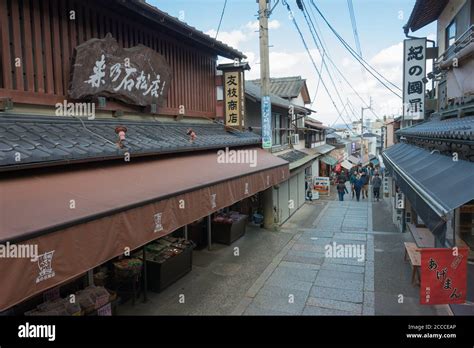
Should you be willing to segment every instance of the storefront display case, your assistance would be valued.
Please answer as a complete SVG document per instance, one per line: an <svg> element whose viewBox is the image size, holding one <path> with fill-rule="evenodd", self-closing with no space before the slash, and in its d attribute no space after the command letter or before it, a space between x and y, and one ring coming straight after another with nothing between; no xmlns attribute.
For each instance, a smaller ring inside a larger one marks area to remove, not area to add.
<svg viewBox="0 0 474 348"><path fill-rule="evenodd" d="M192 252L195 246L193 242L180 238L168 237L164 237L146 247L146 254L147 259L146 264L148 290L155 292L160 292L191 271L192 267Z"/></svg>
<svg viewBox="0 0 474 348"><path fill-rule="evenodd" d="M217 215L214 218L212 222L212 241L218 243L229 245L238 239L242 237L245 233L248 219L248 215L244 215L237 212L231 212L226 214L222 213Z"/></svg>

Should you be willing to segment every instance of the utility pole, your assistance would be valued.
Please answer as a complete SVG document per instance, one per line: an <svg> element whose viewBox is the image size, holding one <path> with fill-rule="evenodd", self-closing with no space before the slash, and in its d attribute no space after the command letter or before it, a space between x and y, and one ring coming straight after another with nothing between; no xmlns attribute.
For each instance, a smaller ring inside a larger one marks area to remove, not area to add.
<svg viewBox="0 0 474 348"><path fill-rule="evenodd" d="M269 96L270 92L270 80L269 57L269 50L268 27L268 16L269 18L268 0L258 0L259 4L259 22L260 56L260 68L261 90L261 97Z"/></svg>
<svg viewBox="0 0 474 348"><path fill-rule="evenodd" d="M260 65L261 95L261 106L262 138L262 145L267 151L271 152L272 139L271 138L271 113L270 90L269 48L268 29L269 6L268 0L257 0L259 7L258 15L259 19ZM273 229L275 221L273 199L273 187L268 187L263 193L263 204L264 226L267 229ZM268 117L270 120L270 131L268 128ZM270 138L265 134L269 131Z"/></svg>
<svg viewBox="0 0 474 348"><path fill-rule="evenodd" d="M361 158L363 162L364 160L365 151L364 146L364 111L370 109L372 109L372 99L370 96L370 103L368 107L361 107ZM367 159L368 157L368 152L367 154Z"/></svg>

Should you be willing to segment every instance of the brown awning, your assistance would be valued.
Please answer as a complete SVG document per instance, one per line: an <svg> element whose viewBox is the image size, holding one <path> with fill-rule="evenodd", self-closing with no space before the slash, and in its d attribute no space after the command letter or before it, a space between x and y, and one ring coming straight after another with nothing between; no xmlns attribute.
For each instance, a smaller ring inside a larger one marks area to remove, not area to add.
<svg viewBox="0 0 474 348"><path fill-rule="evenodd" d="M0 181L0 243L17 242L21 244L38 245L38 254L52 252L51 267L41 258L42 264L23 258L0 258L2 285L0 289L0 312L25 299L77 276L123 253L128 248L132 250L207 215L286 180L290 176L287 162L261 149L253 149L257 154L255 167L244 163L218 163L217 152L202 153L148 161L126 162L121 164L8 179ZM52 277L42 280L39 276L40 271Z"/></svg>

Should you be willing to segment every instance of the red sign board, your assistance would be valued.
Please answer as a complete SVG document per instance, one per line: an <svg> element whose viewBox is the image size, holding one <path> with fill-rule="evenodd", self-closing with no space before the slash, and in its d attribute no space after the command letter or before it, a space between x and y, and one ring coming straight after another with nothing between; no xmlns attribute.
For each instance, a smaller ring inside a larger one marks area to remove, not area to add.
<svg viewBox="0 0 474 348"><path fill-rule="evenodd" d="M446 304L461 304L465 302L467 289L467 268L468 248L455 248L451 249L445 248L424 248L420 249L421 255L421 275L420 298L420 303L429 305Z"/></svg>

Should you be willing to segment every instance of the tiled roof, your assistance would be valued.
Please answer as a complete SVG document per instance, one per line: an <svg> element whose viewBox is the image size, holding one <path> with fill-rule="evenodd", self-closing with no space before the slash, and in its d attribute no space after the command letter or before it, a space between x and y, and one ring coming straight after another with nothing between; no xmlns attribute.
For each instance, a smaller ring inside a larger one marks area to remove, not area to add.
<svg viewBox="0 0 474 348"><path fill-rule="evenodd" d="M245 93L259 102L261 99L261 95L260 86L253 81L246 80L245 83ZM270 98L272 105L276 105L284 108L288 108L291 103L287 100L280 97L270 92ZM293 107L297 110L304 110L310 112L312 111L307 108L295 105Z"/></svg>
<svg viewBox="0 0 474 348"><path fill-rule="evenodd" d="M297 150L293 150L277 156L277 157L281 158L291 163L302 159L308 156L308 154Z"/></svg>
<svg viewBox="0 0 474 348"><path fill-rule="evenodd" d="M323 125L322 122L320 122L316 120L312 119L307 119L309 120L305 120L305 125L322 130L325 130L329 128L329 127Z"/></svg>
<svg viewBox="0 0 474 348"><path fill-rule="evenodd" d="M417 0L407 23L405 27L413 32L423 27L436 20L444 9L448 3L448 0Z"/></svg>
<svg viewBox="0 0 474 348"><path fill-rule="evenodd" d="M270 92L283 98L296 98L300 93L304 85L306 80L301 78L301 76L291 76L293 77L271 78L270 81ZM255 84L260 85L261 81L258 79L256 80L252 80Z"/></svg>
<svg viewBox="0 0 474 348"><path fill-rule="evenodd" d="M172 123L132 121L109 119L97 119L90 121L86 119L79 120L71 117L53 117L5 115L0 115L0 170L12 169L26 165L37 164L45 165L61 162L101 160L119 158L123 158L124 153L128 151L132 157L138 156L208 149L249 145L260 143L260 136L250 132L227 132L222 124L208 123L193 124L185 123ZM126 149L119 149L116 143L118 139L115 128L120 125L126 127ZM190 143L189 136L185 134L189 128L193 129L197 136L194 142Z"/></svg>
<svg viewBox="0 0 474 348"><path fill-rule="evenodd" d="M427 121L407 128L399 129L396 133L403 136L418 136L434 138L455 139L459 140L474 141L474 116L469 116L467 117L446 119L444 120L438 119Z"/></svg>

